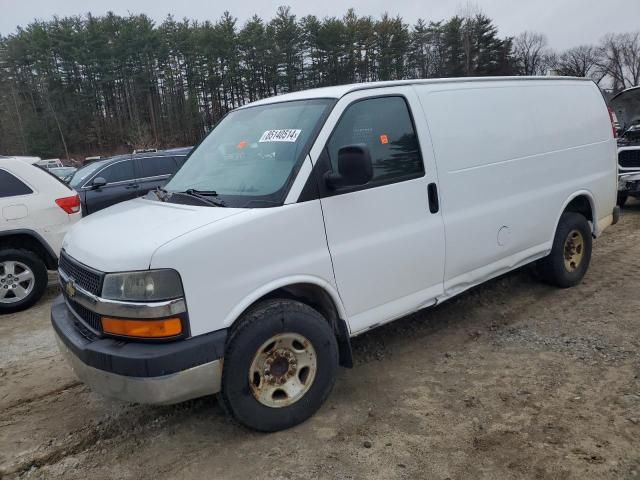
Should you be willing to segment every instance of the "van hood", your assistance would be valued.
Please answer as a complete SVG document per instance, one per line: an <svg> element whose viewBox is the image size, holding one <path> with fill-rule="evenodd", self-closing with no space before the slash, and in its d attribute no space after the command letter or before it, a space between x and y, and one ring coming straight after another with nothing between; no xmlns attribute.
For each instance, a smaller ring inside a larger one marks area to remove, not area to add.
<svg viewBox="0 0 640 480"><path fill-rule="evenodd" d="M162 245L180 236L204 226L247 211L246 209L182 205L149 200L140 198L115 205L84 218L71 229L64 239L63 248L67 254L82 263L103 272L110 272L148 269L154 252Z"/></svg>
<svg viewBox="0 0 640 480"><path fill-rule="evenodd" d="M610 105L614 110L623 130L627 130L632 125L640 121L640 87L633 87L619 93L610 100Z"/></svg>

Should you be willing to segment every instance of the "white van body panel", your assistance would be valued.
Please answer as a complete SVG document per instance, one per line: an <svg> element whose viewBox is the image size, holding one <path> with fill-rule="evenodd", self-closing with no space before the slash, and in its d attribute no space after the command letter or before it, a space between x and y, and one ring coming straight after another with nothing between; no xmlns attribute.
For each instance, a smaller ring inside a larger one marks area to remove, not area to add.
<svg viewBox="0 0 640 480"><path fill-rule="evenodd" d="M540 80L525 82L505 81L414 86L425 111L439 169L440 191L447 241L447 260L444 279L444 289L448 297L490 278L546 255L550 251L557 222L565 206L580 192L590 199L594 213L594 227L612 212L615 205L614 177L616 148L604 101L596 86L592 82L564 80L560 82Z"/></svg>
<svg viewBox="0 0 640 480"><path fill-rule="evenodd" d="M333 298L340 313L344 314L335 283L325 236L320 204L317 200L272 208L246 209L243 214L228 217L222 221L206 225L186 235L180 236L158 248L151 261L151 268L174 268L181 274L185 293L192 336L230 326L244 310L256 300L279 287L300 283L311 283L324 288ZM225 212L224 208L194 207L200 209Z"/></svg>
<svg viewBox="0 0 640 480"><path fill-rule="evenodd" d="M175 238L228 217L248 212L244 209L220 208L213 208L165 203L140 198L117 204L86 217L72 228L71 232L64 240L63 247L67 253L80 262L104 272L143 270L150 268L151 258L156 249Z"/></svg>
<svg viewBox="0 0 640 480"><path fill-rule="evenodd" d="M404 315L419 308L433 304L442 293L442 282L445 258L445 243L442 215L429 213L427 185L438 180L426 123L414 90L408 85L357 91L346 95L338 102L314 145L310 155L315 164L343 112L354 102L371 97L403 96L412 112L425 166L425 173L423 177L321 199L327 238L337 285L343 300L350 328L354 334Z"/></svg>

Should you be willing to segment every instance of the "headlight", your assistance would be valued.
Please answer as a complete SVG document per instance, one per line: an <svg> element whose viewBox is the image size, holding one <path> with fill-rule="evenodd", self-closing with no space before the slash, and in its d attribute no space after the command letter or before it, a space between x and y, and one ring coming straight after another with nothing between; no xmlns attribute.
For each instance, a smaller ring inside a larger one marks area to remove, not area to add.
<svg viewBox="0 0 640 480"><path fill-rule="evenodd" d="M175 270L164 269L162 270L155 270L108 274L105 277L102 292L102 298L114 300L135 301L157 301L174 299L183 296L183 291L181 281L179 275Z"/></svg>

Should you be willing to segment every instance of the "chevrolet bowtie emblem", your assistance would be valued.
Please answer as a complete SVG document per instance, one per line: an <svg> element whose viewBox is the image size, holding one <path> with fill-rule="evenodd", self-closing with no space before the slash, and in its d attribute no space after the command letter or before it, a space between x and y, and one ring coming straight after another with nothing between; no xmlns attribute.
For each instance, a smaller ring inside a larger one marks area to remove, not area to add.
<svg viewBox="0 0 640 480"><path fill-rule="evenodd" d="M76 293L76 289L74 285L73 286L73 281L69 280L65 285L64 287L66 292L69 297L74 297Z"/></svg>

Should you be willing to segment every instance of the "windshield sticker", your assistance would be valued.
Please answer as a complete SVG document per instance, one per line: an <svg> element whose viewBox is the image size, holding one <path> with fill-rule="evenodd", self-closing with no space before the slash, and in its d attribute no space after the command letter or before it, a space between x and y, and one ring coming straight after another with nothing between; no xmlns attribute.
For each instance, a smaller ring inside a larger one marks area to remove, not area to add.
<svg viewBox="0 0 640 480"><path fill-rule="evenodd" d="M259 143L270 142L296 142L299 135L300 135L301 131L300 129L279 129L277 130L269 130L265 131L259 140Z"/></svg>

